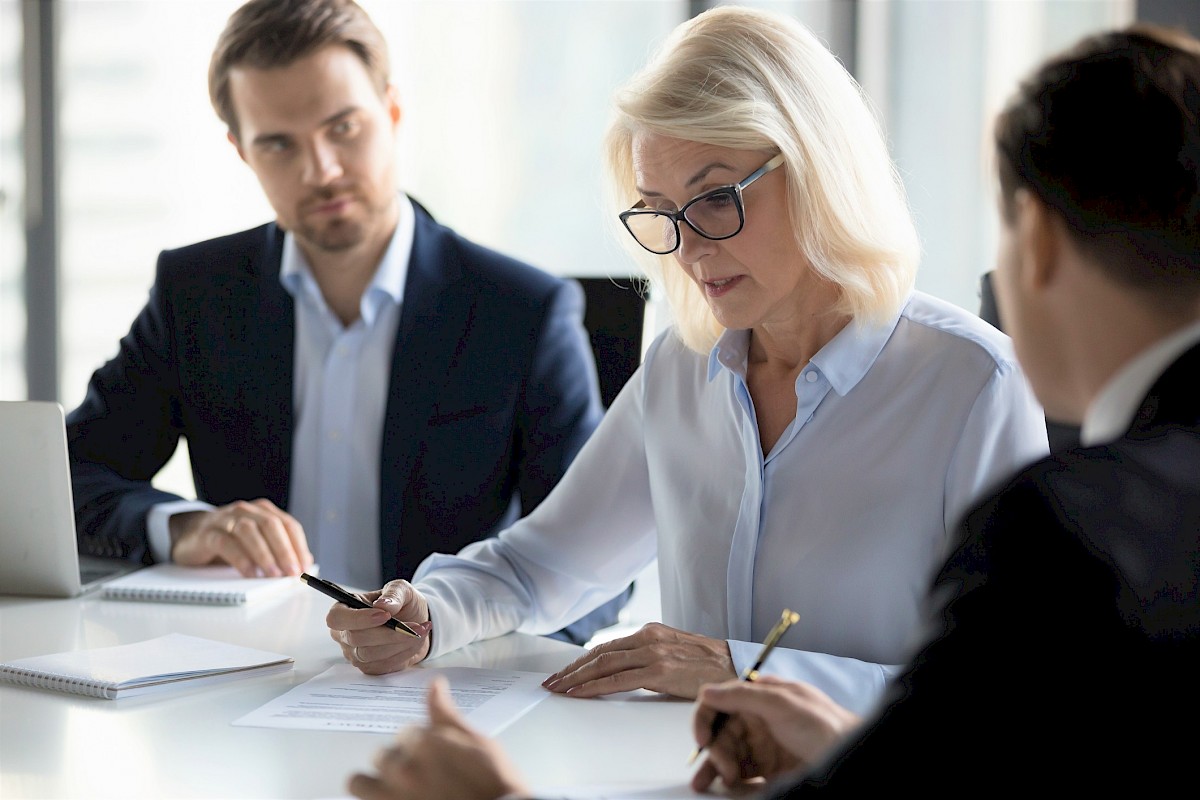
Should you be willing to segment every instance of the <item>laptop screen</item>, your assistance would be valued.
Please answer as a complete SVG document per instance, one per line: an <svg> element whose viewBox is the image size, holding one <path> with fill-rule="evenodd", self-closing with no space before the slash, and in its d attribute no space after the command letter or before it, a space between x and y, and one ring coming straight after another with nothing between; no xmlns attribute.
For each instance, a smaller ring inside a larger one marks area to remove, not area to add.
<svg viewBox="0 0 1200 800"><path fill-rule="evenodd" d="M73 507L64 413L59 403L39 401L0 401L0 570L0 594L71 597L89 588L81 579ZM115 561L109 565L109 574L89 579L89 583L119 574L138 565ZM97 566L96 559L87 559L90 570Z"/></svg>

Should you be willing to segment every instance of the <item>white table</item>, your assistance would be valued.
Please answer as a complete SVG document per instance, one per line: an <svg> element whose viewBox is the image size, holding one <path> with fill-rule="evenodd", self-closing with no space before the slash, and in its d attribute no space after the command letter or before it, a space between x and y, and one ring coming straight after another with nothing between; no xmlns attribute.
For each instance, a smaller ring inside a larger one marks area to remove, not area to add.
<svg viewBox="0 0 1200 800"><path fill-rule="evenodd" d="M71 600L0 597L0 660L118 644L179 632L288 654L296 659L294 672L112 701L0 684L0 798L123 798L345 798L347 777L354 771L368 769L373 754L390 740L385 735L240 727L229 723L342 660L323 623L329 600L298 583L296 592L249 607L216 607L104 600L95 596ZM604 785L637 786L685 785L693 769L684 763L693 745L690 733L691 703L645 693L621 698L583 700L551 695L503 731L498 738L535 787ZM582 652L582 648L541 637L515 634L469 646L427 664L554 672Z"/></svg>

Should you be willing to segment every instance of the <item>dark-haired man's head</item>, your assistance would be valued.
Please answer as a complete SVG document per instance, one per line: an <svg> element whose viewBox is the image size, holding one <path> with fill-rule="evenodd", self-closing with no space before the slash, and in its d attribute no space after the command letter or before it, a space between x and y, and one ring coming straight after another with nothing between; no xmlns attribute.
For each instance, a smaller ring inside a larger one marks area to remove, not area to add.
<svg viewBox="0 0 1200 800"><path fill-rule="evenodd" d="M1138 25L1093 36L1042 64L1022 84L996 121L995 138L1003 232L995 280L1000 312L1036 392L1052 419L1078 422L1098 390L1124 362L1156 340L1200 317L1200 42L1181 31Z"/></svg>

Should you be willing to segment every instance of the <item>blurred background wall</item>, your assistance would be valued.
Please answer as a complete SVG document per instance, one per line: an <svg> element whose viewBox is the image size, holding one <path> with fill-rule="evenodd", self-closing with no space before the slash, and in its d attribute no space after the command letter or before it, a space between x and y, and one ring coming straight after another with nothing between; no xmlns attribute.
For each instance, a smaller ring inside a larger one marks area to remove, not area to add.
<svg viewBox="0 0 1200 800"><path fill-rule="evenodd" d="M158 251L258 225L272 217L253 175L237 158L207 100L206 73L211 47L238 0L0 0L0 399L54 399L70 409L81 400L90 372L110 357L147 295ZM681 0L360 0L388 37L405 114L400 144L401 184L439 219L470 237L563 275L626 276L633 267L610 237L600 200L600 142L611 92L676 24L716 3ZM988 147L989 121L1025 69L1087 33L1141 19L1200 29L1200 3L1192 0L758 0L743 3L791 14L809 26L857 77L875 105L908 189L925 250L918 288L977 311L979 276L991 267L996 235ZM192 494L178 467L162 477L172 490Z"/></svg>

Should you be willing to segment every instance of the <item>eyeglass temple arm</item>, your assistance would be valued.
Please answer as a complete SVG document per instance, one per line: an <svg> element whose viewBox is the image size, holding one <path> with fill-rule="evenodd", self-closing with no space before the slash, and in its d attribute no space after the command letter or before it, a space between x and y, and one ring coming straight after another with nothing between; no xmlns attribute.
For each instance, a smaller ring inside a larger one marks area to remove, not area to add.
<svg viewBox="0 0 1200 800"><path fill-rule="evenodd" d="M778 167L784 163L784 155L779 153L765 164L750 175L737 186L743 190L759 178Z"/></svg>

